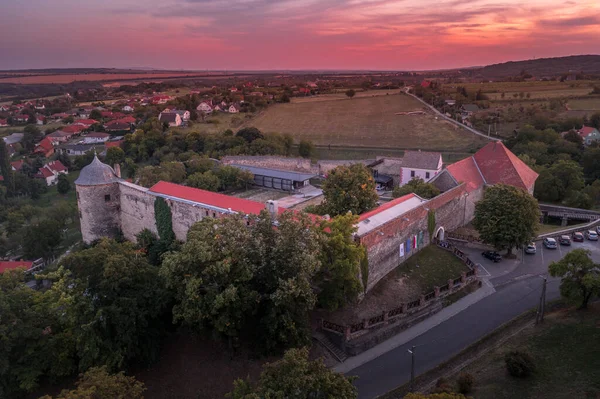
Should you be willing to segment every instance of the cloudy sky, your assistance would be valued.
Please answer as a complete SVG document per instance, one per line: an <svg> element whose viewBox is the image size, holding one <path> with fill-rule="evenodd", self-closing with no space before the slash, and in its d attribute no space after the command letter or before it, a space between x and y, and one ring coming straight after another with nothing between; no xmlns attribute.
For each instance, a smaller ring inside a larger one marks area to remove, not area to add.
<svg viewBox="0 0 600 399"><path fill-rule="evenodd" d="M600 54L600 0L253 0L0 0L0 69L63 67L150 67L174 69L374 69L382 70L433 69L490 64L504 61L579 54Z"/></svg>

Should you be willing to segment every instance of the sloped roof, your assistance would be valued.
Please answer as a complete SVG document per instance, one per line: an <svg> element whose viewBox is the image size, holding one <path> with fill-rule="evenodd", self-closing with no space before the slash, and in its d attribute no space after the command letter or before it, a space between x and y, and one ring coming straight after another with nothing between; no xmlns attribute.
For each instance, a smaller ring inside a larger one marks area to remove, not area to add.
<svg viewBox="0 0 600 399"><path fill-rule="evenodd" d="M479 110L479 109L478 105L474 104L464 104L462 107L465 111L470 112L478 112Z"/></svg>
<svg viewBox="0 0 600 399"><path fill-rule="evenodd" d="M467 192L473 191L484 185L485 182L477 166L473 157L469 157L448 166L447 169L458 183L465 182Z"/></svg>
<svg viewBox="0 0 600 399"><path fill-rule="evenodd" d="M68 169L64 166L60 160L57 160L50 162L45 166L47 167L54 171L58 172L67 171Z"/></svg>
<svg viewBox="0 0 600 399"><path fill-rule="evenodd" d="M86 186L108 184L117 182L121 180L110 166L101 162L95 155L93 161L82 169L79 176L75 181L75 185Z"/></svg>
<svg viewBox="0 0 600 399"><path fill-rule="evenodd" d="M407 151L406 150L402 159L402 167L421 169L437 170L441 156L441 153L437 152L408 151Z"/></svg>
<svg viewBox="0 0 600 399"><path fill-rule="evenodd" d="M357 225L357 235L362 236L392 220L397 218L409 211L418 207L427 202L427 201L412 193L411 193L386 203L371 211L364 213L359 216L359 221Z"/></svg>
<svg viewBox="0 0 600 399"><path fill-rule="evenodd" d="M54 173L46 166L43 167L38 169L37 177L41 177L46 178L54 176Z"/></svg>
<svg viewBox="0 0 600 399"><path fill-rule="evenodd" d="M79 133L84 130L86 129L86 127L81 125L68 125L70 126L65 126L60 128L59 130L64 132L71 133Z"/></svg>
<svg viewBox="0 0 600 399"><path fill-rule="evenodd" d="M33 262L29 261L0 261L0 273L1 273L7 270L15 269L21 267L28 269L30 269L33 264Z"/></svg>
<svg viewBox="0 0 600 399"><path fill-rule="evenodd" d="M254 175L265 176L286 180L290 180L294 181L301 182L308 180L316 176L316 174L312 173L305 173L293 171L288 171L257 167L245 165L237 164L230 164L229 166L248 171Z"/></svg>
<svg viewBox="0 0 600 399"><path fill-rule="evenodd" d="M578 132L581 137L585 138L591 134L598 131L596 128L588 126L583 126Z"/></svg>
<svg viewBox="0 0 600 399"><path fill-rule="evenodd" d="M473 157L487 184L505 184L510 185L528 190L533 187L539 174L535 172L514 154L504 146L503 142L493 142L488 144L477 152Z"/></svg>
<svg viewBox="0 0 600 399"><path fill-rule="evenodd" d="M164 122L173 123L177 121L177 117L178 115L177 113L169 112L161 112L159 116L159 121Z"/></svg>
<svg viewBox="0 0 600 399"><path fill-rule="evenodd" d="M43 138L37 145L37 149L43 149L45 152L49 151L53 149L53 145L49 138Z"/></svg>
<svg viewBox="0 0 600 399"><path fill-rule="evenodd" d="M22 166L23 168L24 160L18 160L10 163L12 167L13 168L17 171L21 170Z"/></svg>
<svg viewBox="0 0 600 399"><path fill-rule="evenodd" d="M163 181L161 181L150 188L150 192L193 202L223 209L224 212L229 210L246 214L253 214L257 215L265 208L265 204L257 202L216 193Z"/></svg>

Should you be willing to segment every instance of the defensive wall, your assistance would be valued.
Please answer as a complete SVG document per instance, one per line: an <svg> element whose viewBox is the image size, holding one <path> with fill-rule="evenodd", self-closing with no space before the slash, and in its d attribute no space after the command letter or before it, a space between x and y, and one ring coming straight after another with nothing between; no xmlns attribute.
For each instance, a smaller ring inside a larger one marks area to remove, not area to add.
<svg viewBox="0 0 600 399"><path fill-rule="evenodd" d="M356 163L369 164L372 160L321 160L313 164L309 159L294 157L264 156L225 156L220 161L225 165L235 164L272 169L290 171L311 173L321 175L326 175L333 169L339 166L349 166Z"/></svg>

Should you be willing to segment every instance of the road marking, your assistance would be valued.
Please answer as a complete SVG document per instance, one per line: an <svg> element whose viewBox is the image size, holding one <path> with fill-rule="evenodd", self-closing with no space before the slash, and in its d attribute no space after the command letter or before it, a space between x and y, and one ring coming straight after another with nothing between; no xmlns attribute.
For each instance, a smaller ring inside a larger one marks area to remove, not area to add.
<svg viewBox="0 0 600 399"><path fill-rule="evenodd" d="M494 288L493 284L487 279L482 279L482 280L488 287L493 288Z"/></svg>
<svg viewBox="0 0 600 399"><path fill-rule="evenodd" d="M487 274L485 275L480 275L483 277L490 276L491 278L491 273L484 267L482 266L484 265L479 264L479 268L484 270Z"/></svg>
<svg viewBox="0 0 600 399"><path fill-rule="evenodd" d="M542 264L546 264L544 262L544 246L542 243L541 248L541 250Z"/></svg>

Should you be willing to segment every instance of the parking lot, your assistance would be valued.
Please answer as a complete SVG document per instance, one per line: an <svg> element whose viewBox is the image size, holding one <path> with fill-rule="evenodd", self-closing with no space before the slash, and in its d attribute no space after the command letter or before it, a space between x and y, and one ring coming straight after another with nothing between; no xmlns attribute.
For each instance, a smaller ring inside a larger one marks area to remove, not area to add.
<svg viewBox="0 0 600 399"><path fill-rule="evenodd" d="M558 245L557 249L546 249L541 240L536 242L537 254L525 254L523 250L518 250L516 254L516 259L502 259L500 262L496 263L482 256L483 247L470 247L457 245L461 250L467 254L472 261L481 264L480 276L486 280L494 286L500 286L513 281L537 275L544 275L548 273L548 265L553 262L559 260L570 251L581 248L590 250L593 261L600 263L600 241L589 241L585 238L584 242L571 242L570 246ZM558 236L553 238L558 240Z"/></svg>

